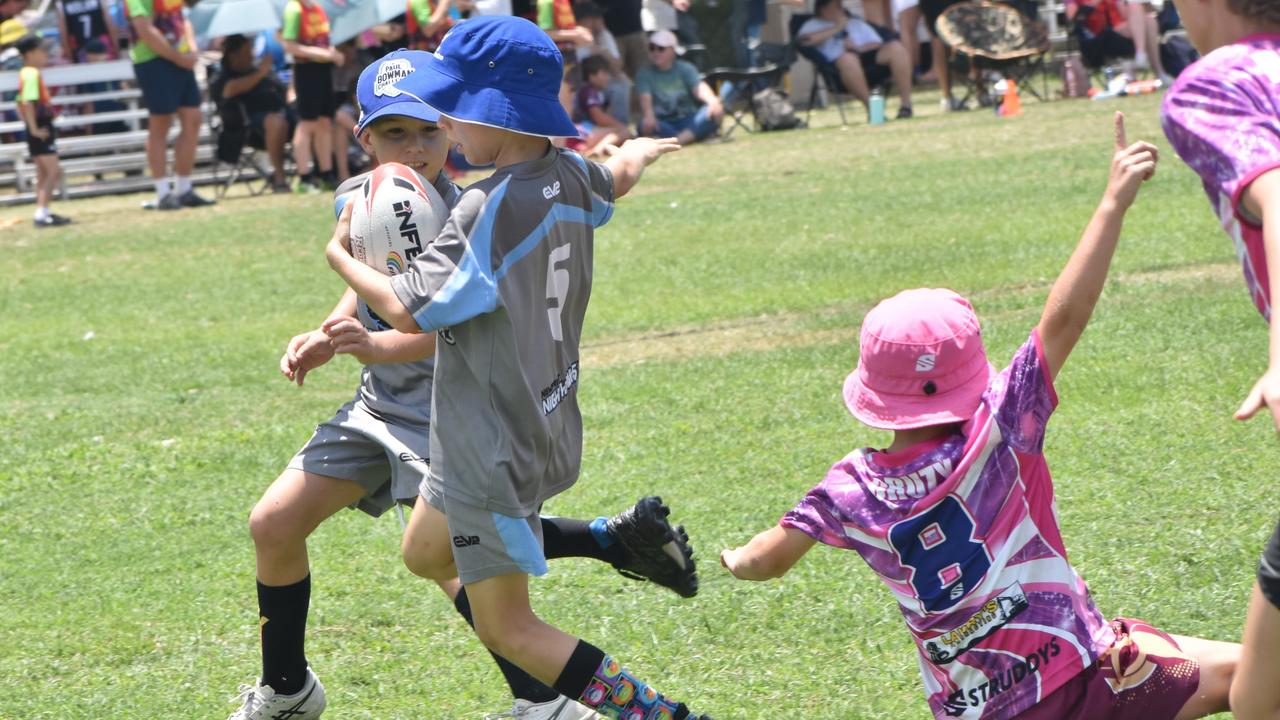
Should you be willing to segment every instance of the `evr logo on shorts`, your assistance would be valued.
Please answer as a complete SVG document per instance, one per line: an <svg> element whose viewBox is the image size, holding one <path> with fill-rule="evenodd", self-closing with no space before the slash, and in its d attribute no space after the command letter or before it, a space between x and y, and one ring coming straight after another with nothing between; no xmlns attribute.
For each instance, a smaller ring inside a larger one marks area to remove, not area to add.
<svg viewBox="0 0 1280 720"><path fill-rule="evenodd" d="M480 544L480 538L476 536L457 535L452 538L453 543L457 548L462 548Z"/></svg>

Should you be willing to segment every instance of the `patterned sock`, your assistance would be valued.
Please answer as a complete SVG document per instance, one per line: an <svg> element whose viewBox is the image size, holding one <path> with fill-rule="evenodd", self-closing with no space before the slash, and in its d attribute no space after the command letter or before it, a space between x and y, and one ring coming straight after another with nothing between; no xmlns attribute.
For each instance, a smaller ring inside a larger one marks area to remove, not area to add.
<svg viewBox="0 0 1280 720"><path fill-rule="evenodd" d="M506 680L514 699L521 699L536 703L548 702L557 698L559 694L502 657L489 652ZM455 608L471 627L474 628L474 622L468 597L464 586L459 592L454 601Z"/></svg>
<svg viewBox="0 0 1280 720"><path fill-rule="evenodd" d="M547 559L570 557L585 557L611 563L618 563L624 560L622 547L615 543L604 527L604 517L590 523L570 518L550 517L542 517L541 521L544 543L544 554ZM601 532L597 533L597 522L600 526Z"/></svg>
<svg viewBox="0 0 1280 720"><path fill-rule="evenodd" d="M292 585L273 587L257 582L263 666L261 682L282 695L290 695L300 691L305 683L307 665L304 649L304 640L310 593L310 574L302 580Z"/></svg>
<svg viewBox="0 0 1280 720"><path fill-rule="evenodd" d="M615 720L685 720L691 714L685 705L668 699L624 670L617 662L592 645L580 640L553 687L560 693L574 699L603 717Z"/></svg>

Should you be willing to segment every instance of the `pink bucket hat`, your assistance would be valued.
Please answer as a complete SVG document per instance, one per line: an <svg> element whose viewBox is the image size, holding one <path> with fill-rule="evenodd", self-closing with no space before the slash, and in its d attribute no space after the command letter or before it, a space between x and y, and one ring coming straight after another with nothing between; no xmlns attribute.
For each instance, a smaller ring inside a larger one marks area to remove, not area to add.
<svg viewBox="0 0 1280 720"><path fill-rule="evenodd" d="M904 291L880 303L867 314L861 327L859 364L843 385L844 402L851 413L864 424L881 429L902 430L968 420L977 408L994 370L986 358L979 323L970 303L951 290L926 288Z"/></svg>

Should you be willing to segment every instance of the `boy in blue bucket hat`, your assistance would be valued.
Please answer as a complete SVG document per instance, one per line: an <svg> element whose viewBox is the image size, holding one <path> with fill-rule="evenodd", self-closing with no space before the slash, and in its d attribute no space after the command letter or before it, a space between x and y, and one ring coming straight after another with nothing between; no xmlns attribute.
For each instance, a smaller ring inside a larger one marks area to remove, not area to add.
<svg viewBox="0 0 1280 720"><path fill-rule="evenodd" d="M631 140L601 165L553 146L549 139L577 134L558 97L563 61L554 44L533 23L514 17L487 17L460 24L446 35L430 62L395 86L440 111L440 125L460 144L469 163L496 165L494 174L464 190L442 232L402 275L387 277L351 258L346 210L326 251L330 264L370 307L399 331L438 333L430 444L432 465L423 481L402 547L405 563L415 574L434 579L458 577L472 609L476 631L485 645L563 695L608 718L656 720L706 719L638 680L604 652L539 620L529 606L528 576L547 572L537 512L543 502L576 482L581 462L582 422L577 400L580 337L591 286L594 229L610 220L614 199L632 189L647 165L679 147L674 138Z"/></svg>
<svg viewBox="0 0 1280 720"><path fill-rule="evenodd" d="M280 362L281 374L301 385L306 375L338 354L350 354L364 365L356 395L323 424L265 492L249 517L255 550L262 672L256 683L244 686L231 720L259 720L289 715L291 720L315 720L325 711L325 690L308 665L304 641L312 585L305 541L314 529L346 506L355 507L376 518L394 505L413 502L428 466L435 335L401 333L389 327L348 289L319 327L292 337ZM427 52L397 50L370 64L360 75L356 91L361 113L353 132L375 164L395 162L408 166L429 180L451 208L462 193L442 172L449 143L434 109L394 86L432 58ZM668 508L651 496L615 516L590 522L560 517L539 518L549 557L588 557L606 561L630 578L651 580L688 597L697 591L696 571L682 530L667 523ZM528 720L585 720L596 715L563 697L498 656L494 657L515 699L511 716ZM471 612L455 578L437 582L469 622ZM335 213L340 213L350 193L368 179L363 175L349 179L335 193ZM673 538L685 564L681 568L663 549Z"/></svg>

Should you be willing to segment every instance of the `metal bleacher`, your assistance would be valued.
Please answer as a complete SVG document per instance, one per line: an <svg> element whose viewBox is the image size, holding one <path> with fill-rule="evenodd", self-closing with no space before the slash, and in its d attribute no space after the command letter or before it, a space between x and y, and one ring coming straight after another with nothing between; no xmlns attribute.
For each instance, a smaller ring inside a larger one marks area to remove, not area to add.
<svg viewBox="0 0 1280 720"><path fill-rule="evenodd" d="M128 59L105 62L56 66L43 70L44 83L52 95L52 103L62 113L54 120L59 132L58 147L63 175L59 190L59 197L68 198L143 190L152 186L145 153L147 111L141 104L141 93L134 85L133 65ZM26 141L20 140L0 144L0 187L12 187L15 192L0 195L0 206L33 201L35 171L28 158ZM213 180L213 140L207 120L213 108L207 101L202 108L204 117L201 123L194 178L196 182ZM11 98L18 86L18 72L0 72L0 97ZM12 138L24 130L23 121L17 120L0 120L0 138ZM101 112L75 112L100 101L115 101L125 108ZM99 83L114 84L118 89L92 93L78 93L80 87ZM16 117L16 101L0 101L0 118ZM175 118L169 137L170 161L178 124ZM88 129L92 134L76 134Z"/></svg>

